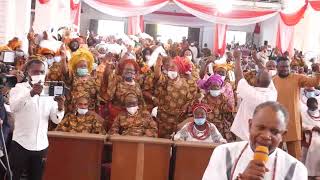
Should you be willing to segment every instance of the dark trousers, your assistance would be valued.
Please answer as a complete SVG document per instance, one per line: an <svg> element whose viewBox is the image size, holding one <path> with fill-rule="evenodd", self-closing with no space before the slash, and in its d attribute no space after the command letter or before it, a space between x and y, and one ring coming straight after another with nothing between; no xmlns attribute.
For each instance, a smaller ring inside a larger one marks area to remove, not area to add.
<svg viewBox="0 0 320 180"><path fill-rule="evenodd" d="M25 172L23 171L26 170L28 176L28 180L41 180L42 178L44 167L45 162L43 160L46 155L47 151L47 148L41 151L30 151L22 147L21 145L14 141L13 140L11 144L10 159L10 164L12 169L13 179L14 180L20 180L21 175Z"/></svg>

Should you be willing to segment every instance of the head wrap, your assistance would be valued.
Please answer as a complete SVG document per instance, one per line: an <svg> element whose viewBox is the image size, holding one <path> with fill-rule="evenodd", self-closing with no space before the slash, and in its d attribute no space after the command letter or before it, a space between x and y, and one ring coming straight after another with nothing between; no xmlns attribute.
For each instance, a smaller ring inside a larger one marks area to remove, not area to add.
<svg viewBox="0 0 320 180"><path fill-rule="evenodd" d="M54 56L55 54L55 52L54 51L47 48L39 48L38 53L39 54L43 55L50 54Z"/></svg>
<svg viewBox="0 0 320 180"><path fill-rule="evenodd" d="M14 38L8 42L8 47L15 51L16 49L21 48L22 44L22 41L21 41L16 37Z"/></svg>
<svg viewBox="0 0 320 180"><path fill-rule="evenodd" d="M190 62L186 60L185 59L185 58L177 56L173 59L173 61L177 66L180 74L184 74L189 71L192 71L192 64L190 64Z"/></svg>
<svg viewBox="0 0 320 180"><path fill-rule="evenodd" d="M227 71L232 70L232 65L228 64L215 64L214 67L214 71L216 71L220 68L225 69Z"/></svg>
<svg viewBox="0 0 320 180"><path fill-rule="evenodd" d="M5 51L12 51L12 49L6 45L2 45L1 47L0 45L0 52Z"/></svg>
<svg viewBox="0 0 320 180"><path fill-rule="evenodd" d="M119 74L121 75L123 73L124 67L128 64L132 64L134 66L136 73L139 73L140 72L140 68L137 62L131 59L125 59L127 60L123 60L119 65Z"/></svg>
<svg viewBox="0 0 320 180"><path fill-rule="evenodd" d="M211 108L206 104L202 103L196 103L192 105L192 111L194 114L195 110L196 110L200 108L205 110L207 114L208 113L211 112Z"/></svg>
<svg viewBox="0 0 320 180"><path fill-rule="evenodd" d="M74 52L69 62L69 68L74 71L76 70L76 66L81 60L85 60L88 64L88 69L89 73L91 73L93 69L94 58L91 52L84 48L80 48L75 52Z"/></svg>
<svg viewBox="0 0 320 180"><path fill-rule="evenodd" d="M213 85L211 84L217 83L221 88L222 86L224 81L222 79L220 75L212 75L206 80L199 80L197 83L199 88L207 91L211 89L209 88Z"/></svg>

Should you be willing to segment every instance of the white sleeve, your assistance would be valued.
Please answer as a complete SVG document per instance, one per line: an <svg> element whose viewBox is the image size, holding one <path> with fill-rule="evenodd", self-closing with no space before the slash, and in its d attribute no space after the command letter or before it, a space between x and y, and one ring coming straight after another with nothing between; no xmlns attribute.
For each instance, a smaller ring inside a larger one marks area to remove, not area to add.
<svg viewBox="0 0 320 180"><path fill-rule="evenodd" d="M307 169L303 164L299 162L297 165L296 169L292 178L292 180L308 180L308 173Z"/></svg>
<svg viewBox="0 0 320 180"><path fill-rule="evenodd" d="M64 111L58 111L58 106L56 101L54 101L50 111L50 117L51 121L55 123L56 124L60 123L64 116Z"/></svg>
<svg viewBox="0 0 320 180"><path fill-rule="evenodd" d="M10 90L10 99L9 97L10 108L12 112L17 112L23 109L28 103L33 103L31 102L32 98L30 94L30 91L26 91L26 92L23 91L24 89L18 85L14 88Z"/></svg>
<svg viewBox="0 0 320 180"><path fill-rule="evenodd" d="M225 149L223 146L219 146L215 148L213 152L208 165L202 178L202 180L206 180L223 179L227 179L226 170L226 166L225 161L226 163L225 157L226 157L225 153Z"/></svg>
<svg viewBox="0 0 320 180"><path fill-rule="evenodd" d="M243 99L247 98L248 97L255 96L256 92L256 91L253 86L250 86L247 81L243 78L238 82L237 91L238 96L242 98Z"/></svg>

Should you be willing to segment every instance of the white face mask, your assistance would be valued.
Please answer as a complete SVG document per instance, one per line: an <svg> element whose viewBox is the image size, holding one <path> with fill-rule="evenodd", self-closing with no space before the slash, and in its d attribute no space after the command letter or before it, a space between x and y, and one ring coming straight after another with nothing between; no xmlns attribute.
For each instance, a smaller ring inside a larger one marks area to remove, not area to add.
<svg viewBox="0 0 320 180"><path fill-rule="evenodd" d="M85 115L88 111L88 109L84 109L78 108L77 110L78 114L83 115Z"/></svg>
<svg viewBox="0 0 320 180"><path fill-rule="evenodd" d="M216 97L220 95L221 93L221 91L219 90L211 90L209 91L211 96Z"/></svg>
<svg viewBox="0 0 320 180"><path fill-rule="evenodd" d="M98 57L99 58L101 59L105 57L105 54L99 54Z"/></svg>
<svg viewBox="0 0 320 180"><path fill-rule="evenodd" d="M168 71L168 77L171 79L176 79L178 75L179 74L175 71Z"/></svg>
<svg viewBox="0 0 320 180"><path fill-rule="evenodd" d="M270 70L268 71L271 76L275 76L277 74L277 70Z"/></svg>
<svg viewBox="0 0 320 180"><path fill-rule="evenodd" d="M61 61L61 56L55 56L54 59L55 62L58 63Z"/></svg>
<svg viewBox="0 0 320 180"><path fill-rule="evenodd" d="M31 76L31 83L34 84L39 83L39 81L42 85L45 81L45 75L33 75L35 76Z"/></svg>
<svg viewBox="0 0 320 180"><path fill-rule="evenodd" d="M185 57L191 61L192 60L192 56L187 56Z"/></svg>
<svg viewBox="0 0 320 180"><path fill-rule="evenodd" d="M184 74L190 75L191 73L191 71L188 71Z"/></svg>
<svg viewBox="0 0 320 180"><path fill-rule="evenodd" d="M126 108L128 112L130 115L134 115L137 111L139 107L137 106L133 106L135 107L128 107Z"/></svg>
<svg viewBox="0 0 320 180"><path fill-rule="evenodd" d="M221 76L221 78L224 82L226 77L226 76Z"/></svg>
<svg viewBox="0 0 320 180"><path fill-rule="evenodd" d="M318 117L320 114L319 110L318 109L314 111L308 110L308 111L310 114L311 115L315 117Z"/></svg>
<svg viewBox="0 0 320 180"><path fill-rule="evenodd" d="M150 55L146 55L145 57L147 61L149 61L151 56Z"/></svg>
<svg viewBox="0 0 320 180"><path fill-rule="evenodd" d="M47 59L47 64L50 66L53 64L54 60L53 58L51 59Z"/></svg>

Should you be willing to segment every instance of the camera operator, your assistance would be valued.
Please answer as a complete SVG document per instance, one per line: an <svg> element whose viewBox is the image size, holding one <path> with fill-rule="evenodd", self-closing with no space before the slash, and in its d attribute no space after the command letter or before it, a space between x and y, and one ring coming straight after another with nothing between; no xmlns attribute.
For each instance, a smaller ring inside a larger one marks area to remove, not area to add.
<svg viewBox="0 0 320 180"><path fill-rule="evenodd" d="M0 90L0 120L2 125L2 129L4 137L5 142L3 143L2 140L2 134L0 134L0 155L2 162L5 162L5 160L3 152L3 144L4 144L6 143L8 135L10 130L10 126L8 122L8 115L5 108L4 104L4 99L2 94ZM0 169L0 176L1 178L4 177L5 173L6 173L4 167L1 166Z"/></svg>
<svg viewBox="0 0 320 180"><path fill-rule="evenodd" d="M41 180L43 172L43 168L44 164L43 159L46 154L48 146L48 140L47 135L49 119L57 124L61 121L64 115L64 103L65 99L64 96L55 97L41 96L43 89L43 84L45 80L45 65L43 61L41 61L42 57L35 56L30 58L25 67L26 69L26 75L29 82L19 83L10 91L10 107L15 119L13 135L13 140L11 144L10 161L12 168L13 180L19 180L24 169L26 169L30 180Z"/></svg>

